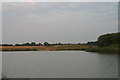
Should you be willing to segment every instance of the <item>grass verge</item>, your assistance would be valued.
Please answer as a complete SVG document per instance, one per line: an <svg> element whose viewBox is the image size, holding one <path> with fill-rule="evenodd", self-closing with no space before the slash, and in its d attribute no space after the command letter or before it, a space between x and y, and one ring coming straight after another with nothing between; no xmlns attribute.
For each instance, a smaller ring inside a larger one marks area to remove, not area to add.
<svg viewBox="0 0 120 80"><path fill-rule="evenodd" d="M103 52L116 53L120 53L120 49L119 51L120 46L119 48L117 45L110 45L112 46L102 47L90 48L85 49L85 51L90 52Z"/></svg>

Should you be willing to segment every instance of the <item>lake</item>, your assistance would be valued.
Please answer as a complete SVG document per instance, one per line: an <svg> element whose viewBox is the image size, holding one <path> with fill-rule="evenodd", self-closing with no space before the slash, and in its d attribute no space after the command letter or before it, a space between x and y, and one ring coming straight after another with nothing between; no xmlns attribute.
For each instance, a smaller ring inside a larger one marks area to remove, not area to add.
<svg viewBox="0 0 120 80"><path fill-rule="evenodd" d="M2 61L3 73L9 78L117 78L118 76L118 55L104 54L102 54L94 52L76 51L17 51L15 52L3 52L2 55Z"/></svg>

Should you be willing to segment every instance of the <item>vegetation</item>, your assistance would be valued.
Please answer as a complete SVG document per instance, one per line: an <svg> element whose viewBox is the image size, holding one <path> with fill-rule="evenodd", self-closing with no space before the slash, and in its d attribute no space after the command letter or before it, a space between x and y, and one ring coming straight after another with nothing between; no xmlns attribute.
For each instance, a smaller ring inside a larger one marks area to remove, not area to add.
<svg viewBox="0 0 120 80"><path fill-rule="evenodd" d="M67 43L59 43L51 44L47 42L45 42L42 44L43 43L38 43L38 44L34 42L28 43L18 44L12 45L14 44L1 44L0 49L2 49L2 51L31 51L46 50L82 50L96 52L119 52L119 49L120 45L119 47L120 41L119 42L120 38L120 32L116 33L107 34L99 36L97 41L84 43L83 44L79 43L75 44Z"/></svg>
<svg viewBox="0 0 120 80"><path fill-rule="evenodd" d="M29 43L18 44L12 45L14 44L0 44L0 46L49 46L62 45L81 45L81 43L74 44L68 43L59 43L51 44L47 42L45 42L42 44L43 43L38 43L38 44L34 42Z"/></svg>
<svg viewBox="0 0 120 80"><path fill-rule="evenodd" d="M5 74L2 74L2 79L0 80L9 80Z"/></svg>
<svg viewBox="0 0 120 80"><path fill-rule="evenodd" d="M82 50L86 48L93 48L97 46L89 45L56 45L54 46L4 46L2 47L2 51L53 51L66 50Z"/></svg>
<svg viewBox="0 0 120 80"><path fill-rule="evenodd" d="M120 51L119 49L120 47L119 43L120 45L120 32L116 33L107 34L99 36L97 41L93 42L89 42L87 43L91 45L95 45L99 46L95 48L84 49L87 51L96 52L112 52L119 53Z"/></svg>
<svg viewBox="0 0 120 80"><path fill-rule="evenodd" d="M115 53L119 53L120 51L119 49L120 47L119 47L116 45L112 45L110 46L103 47L99 47L93 48L85 49L85 51L90 52L104 52Z"/></svg>
<svg viewBox="0 0 120 80"><path fill-rule="evenodd" d="M120 32L118 33L114 33L102 35L99 37L97 42L96 42L99 47L104 47L113 45L117 45L120 46L117 44L120 44L120 40L119 42L120 38Z"/></svg>
<svg viewBox="0 0 120 80"><path fill-rule="evenodd" d="M32 43L28 43L18 44L13 45L15 46L42 46L44 45L40 43L36 44L35 42L30 42Z"/></svg>

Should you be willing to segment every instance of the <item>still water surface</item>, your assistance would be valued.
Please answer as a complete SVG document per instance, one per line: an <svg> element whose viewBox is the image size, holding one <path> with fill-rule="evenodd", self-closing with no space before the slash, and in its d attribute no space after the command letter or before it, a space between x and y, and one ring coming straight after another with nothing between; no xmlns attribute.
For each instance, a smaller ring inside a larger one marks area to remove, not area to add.
<svg viewBox="0 0 120 80"><path fill-rule="evenodd" d="M94 53L90 52L78 51L24 51L22 52L3 52L2 59L3 57L3 66L2 64L3 69L3 73L9 78L117 78L118 76L118 57L117 55L113 55Z"/></svg>

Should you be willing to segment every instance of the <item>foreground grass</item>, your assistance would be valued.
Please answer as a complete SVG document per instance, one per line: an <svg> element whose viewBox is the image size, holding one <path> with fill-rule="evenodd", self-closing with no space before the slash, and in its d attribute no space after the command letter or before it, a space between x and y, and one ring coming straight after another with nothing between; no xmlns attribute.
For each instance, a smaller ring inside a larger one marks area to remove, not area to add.
<svg viewBox="0 0 120 80"><path fill-rule="evenodd" d="M110 45L112 46L102 47L90 48L85 49L85 51L90 52L103 52L116 53L120 53L120 49L119 51L120 46L119 48L117 45Z"/></svg>
<svg viewBox="0 0 120 80"><path fill-rule="evenodd" d="M2 79L0 80L9 80L5 74L2 74Z"/></svg>

